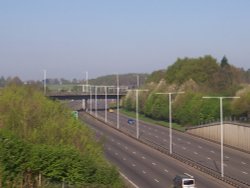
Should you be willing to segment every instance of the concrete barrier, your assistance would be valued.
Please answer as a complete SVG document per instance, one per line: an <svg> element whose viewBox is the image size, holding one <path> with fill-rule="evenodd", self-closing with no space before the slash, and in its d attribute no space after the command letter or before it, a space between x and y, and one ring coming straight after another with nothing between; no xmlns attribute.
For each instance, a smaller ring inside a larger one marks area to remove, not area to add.
<svg viewBox="0 0 250 188"><path fill-rule="evenodd" d="M223 127L224 125L224 144L238 149L250 153L250 125L231 122L224 122ZM187 133L201 137L210 140L217 142L220 142L221 136L221 134L220 123L212 123L214 124L209 124L195 127L191 127L186 130Z"/></svg>

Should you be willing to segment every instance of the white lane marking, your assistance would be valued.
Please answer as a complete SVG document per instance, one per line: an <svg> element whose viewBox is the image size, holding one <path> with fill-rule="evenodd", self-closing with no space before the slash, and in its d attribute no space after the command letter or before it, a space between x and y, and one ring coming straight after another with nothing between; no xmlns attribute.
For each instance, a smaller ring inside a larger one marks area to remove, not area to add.
<svg viewBox="0 0 250 188"><path fill-rule="evenodd" d="M246 163L242 161L241 163L244 165L246 165Z"/></svg>
<svg viewBox="0 0 250 188"><path fill-rule="evenodd" d="M247 175L249 173L242 171L242 173Z"/></svg>
<svg viewBox="0 0 250 188"><path fill-rule="evenodd" d="M212 150L209 152L214 153L216 152Z"/></svg>
<svg viewBox="0 0 250 188"><path fill-rule="evenodd" d="M198 155L198 153L196 152L193 153L196 155Z"/></svg>
<svg viewBox="0 0 250 188"><path fill-rule="evenodd" d="M211 160L211 158L207 157L208 160Z"/></svg>
<svg viewBox="0 0 250 188"><path fill-rule="evenodd" d="M229 156L225 156L225 158L229 159L230 157Z"/></svg>
<svg viewBox="0 0 250 188"><path fill-rule="evenodd" d="M138 186L133 182L126 176L122 173L120 171L121 176L124 178L136 188L139 188L139 186Z"/></svg>
<svg viewBox="0 0 250 188"><path fill-rule="evenodd" d="M152 165L156 165L156 163L152 163Z"/></svg>
<svg viewBox="0 0 250 188"><path fill-rule="evenodd" d="M131 165L134 167L137 165L133 164Z"/></svg>
<svg viewBox="0 0 250 188"><path fill-rule="evenodd" d="M199 145L198 148L202 149L202 146Z"/></svg>
<svg viewBox="0 0 250 188"><path fill-rule="evenodd" d="M145 174L147 173L143 170L142 173Z"/></svg>
<svg viewBox="0 0 250 188"><path fill-rule="evenodd" d="M159 182L159 180L155 179L153 180L156 181L158 184Z"/></svg>
<svg viewBox="0 0 250 188"><path fill-rule="evenodd" d="M120 145L119 141L117 144Z"/></svg>
<svg viewBox="0 0 250 188"><path fill-rule="evenodd" d="M147 159L143 156L140 158L145 159Z"/></svg>
<svg viewBox="0 0 250 188"><path fill-rule="evenodd" d="M186 148L184 147L181 148L184 150L186 150Z"/></svg>
<svg viewBox="0 0 250 188"><path fill-rule="evenodd" d="M134 152L131 153L136 154L135 150Z"/></svg>
<svg viewBox="0 0 250 188"><path fill-rule="evenodd" d="M157 135L154 137L159 138Z"/></svg>
<svg viewBox="0 0 250 188"><path fill-rule="evenodd" d="M166 169L163 170L166 172L168 172L168 170Z"/></svg>
<svg viewBox="0 0 250 188"><path fill-rule="evenodd" d="M123 158L124 161L126 161L126 158Z"/></svg>

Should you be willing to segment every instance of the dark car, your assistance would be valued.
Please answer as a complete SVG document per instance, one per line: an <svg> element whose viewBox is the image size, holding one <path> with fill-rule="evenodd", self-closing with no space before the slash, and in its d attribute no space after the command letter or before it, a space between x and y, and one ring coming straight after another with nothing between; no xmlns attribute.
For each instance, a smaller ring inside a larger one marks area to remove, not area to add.
<svg viewBox="0 0 250 188"><path fill-rule="evenodd" d="M131 125L135 124L135 120L131 119L128 119L127 123L130 125Z"/></svg>

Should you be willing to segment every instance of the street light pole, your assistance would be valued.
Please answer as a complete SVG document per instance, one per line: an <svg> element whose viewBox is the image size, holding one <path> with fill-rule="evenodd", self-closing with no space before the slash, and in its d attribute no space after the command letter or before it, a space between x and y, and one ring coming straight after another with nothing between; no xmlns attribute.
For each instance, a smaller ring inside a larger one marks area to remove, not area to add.
<svg viewBox="0 0 250 188"><path fill-rule="evenodd" d="M219 99L220 103L220 124L221 140L221 176L223 179L224 175L224 147L223 149L224 141L224 132L223 117L223 99L228 99L239 98L241 97L212 97L206 96L202 98L207 99Z"/></svg>
<svg viewBox="0 0 250 188"><path fill-rule="evenodd" d="M47 80L46 75L47 71L45 69L43 70L44 74L44 95L46 95L46 78Z"/></svg>
<svg viewBox="0 0 250 188"><path fill-rule="evenodd" d="M172 154L172 149L173 151L172 146L172 95L175 94L181 94L185 92L167 92L165 93L157 93L155 94L162 95L168 95L169 97L169 138L170 142L169 145L170 143L169 148L170 154Z"/></svg>
<svg viewBox="0 0 250 188"><path fill-rule="evenodd" d="M95 86L95 116L97 119L97 86Z"/></svg>
<svg viewBox="0 0 250 188"><path fill-rule="evenodd" d="M105 121L107 124L107 86L104 86L105 92Z"/></svg>
<svg viewBox="0 0 250 188"><path fill-rule="evenodd" d="M120 127L119 112L119 108L120 103L119 99L120 101L119 96L119 76L117 73L117 129L121 128Z"/></svg>
<svg viewBox="0 0 250 188"><path fill-rule="evenodd" d="M136 92L136 138L139 139L139 92L142 91L149 91L147 90L140 89L134 89L136 90L131 90Z"/></svg>

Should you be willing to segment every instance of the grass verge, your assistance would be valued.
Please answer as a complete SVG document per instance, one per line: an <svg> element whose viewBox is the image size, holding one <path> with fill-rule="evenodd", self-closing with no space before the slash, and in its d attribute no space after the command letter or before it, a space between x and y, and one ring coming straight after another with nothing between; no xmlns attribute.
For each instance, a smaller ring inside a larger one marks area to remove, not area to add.
<svg viewBox="0 0 250 188"><path fill-rule="evenodd" d="M150 119L152 118L147 117L143 114L139 114L139 119L146 122L150 123L155 124L166 127L169 127L169 123L165 121ZM120 112L123 114L133 118L136 118L136 116L135 112L129 111L124 109L120 109ZM172 128L179 131L183 132L185 131L185 127L182 126L178 124L174 123L172 123Z"/></svg>

